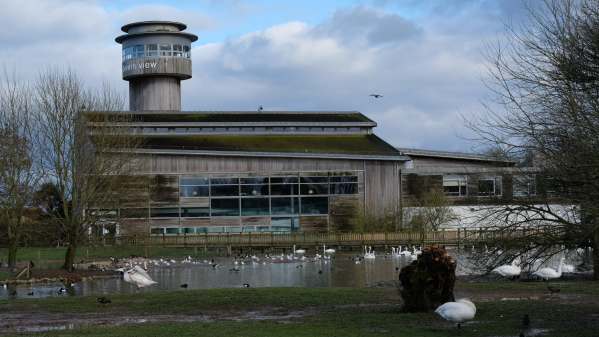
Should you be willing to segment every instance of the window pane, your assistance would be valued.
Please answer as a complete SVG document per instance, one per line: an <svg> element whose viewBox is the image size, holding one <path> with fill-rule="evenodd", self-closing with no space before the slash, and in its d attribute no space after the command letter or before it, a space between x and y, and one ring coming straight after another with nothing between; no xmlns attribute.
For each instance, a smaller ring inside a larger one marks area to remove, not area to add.
<svg viewBox="0 0 599 337"><path fill-rule="evenodd" d="M177 44L173 44L173 51L182 51L182 45Z"/></svg>
<svg viewBox="0 0 599 337"><path fill-rule="evenodd" d="M153 218L158 218L175 217L179 217L179 209L177 208L152 208L150 212L150 216Z"/></svg>
<svg viewBox="0 0 599 337"><path fill-rule="evenodd" d="M354 194L358 193L358 187L357 183L340 183L338 184L331 184L331 194Z"/></svg>
<svg viewBox="0 0 599 337"><path fill-rule="evenodd" d="M238 196L239 194L239 186L237 185L212 185L211 188L211 195L214 196Z"/></svg>
<svg viewBox="0 0 599 337"><path fill-rule="evenodd" d="M132 208L128 209L121 209L120 212L120 217L125 218L147 218L149 213L147 208Z"/></svg>
<svg viewBox="0 0 599 337"><path fill-rule="evenodd" d="M269 193L269 186L267 185L242 185L241 188L241 195L244 196L251 196L268 195Z"/></svg>
<svg viewBox="0 0 599 337"><path fill-rule="evenodd" d="M180 189L180 196L183 197L205 197L209 196L209 187L207 186L181 186Z"/></svg>
<svg viewBox="0 0 599 337"><path fill-rule="evenodd" d="M181 177L180 180L180 185L208 185L210 180L206 177Z"/></svg>
<svg viewBox="0 0 599 337"><path fill-rule="evenodd" d="M298 193L299 188L297 184L290 184L278 185L274 184L276 185L271 185L271 194L274 195L297 195Z"/></svg>
<svg viewBox="0 0 599 337"><path fill-rule="evenodd" d="M327 184L302 184L301 187L301 194L304 195L325 195L329 194L328 187L330 186Z"/></svg>
<svg viewBox="0 0 599 337"><path fill-rule="evenodd" d="M484 180L479 180L478 184L479 190L479 195L484 196L491 196L495 194L495 188L494 190L495 185L495 181L486 179Z"/></svg>
<svg viewBox="0 0 599 337"><path fill-rule="evenodd" d="M179 228L166 228L166 234L179 234Z"/></svg>
<svg viewBox="0 0 599 337"><path fill-rule="evenodd" d="M191 228L187 227L189 228L182 228L182 233L187 234L195 234L195 228Z"/></svg>
<svg viewBox="0 0 599 337"><path fill-rule="evenodd" d="M211 178L211 184L214 185L223 185L227 184L232 185L236 185L239 183L239 179L237 178Z"/></svg>
<svg viewBox="0 0 599 337"><path fill-rule="evenodd" d="M207 228L205 227L196 227L196 234L203 234L208 232Z"/></svg>
<svg viewBox="0 0 599 337"><path fill-rule="evenodd" d="M271 199L271 207L273 215L277 215L298 214L299 212L299 198L284 198L278 197Z"/></svg>
<svg viewBox="0 0 599 337"><path fill-rule="evenodd" d="M160 46L160 50L163 51L170 51L171 49L171 45L169 44L161 44Z"/></svg>
<svg viewBox="0 0 599 337"><path fill-rule="evenodd" d="M268 178L266 177L251 177L249 178L240 178L240 183L243 184L268 184Z"/></svg>
<svg viewBox="0 0 599 337"><path fill-rule="evenodd" d="M270 215L269 202L269 198L245 198L241 200L242 207L241 212L243 216L256 215Z"/></svg>
<svg viewBox="0 0 599 337"><path fill-rule="evenodd" d="M301 177L301 182L304 183L324 183L328 182L328 177L326 176L320 176L316 177Z"/></svg>
<svg viewBox="0 0 599 337"><path fill-rule="evenodd" d="M328 197L302 197L301 200L301 214L328 214Z"/></svg>
<svg viewBox="0 0 599 337"><path fill-rule="evenodd" d="M207 232L210 233L220 233L224 232L224 228L221 226L213 226L211 227L207 227Z"/></svg>
<svg viewBox="0 0 599 337"><path fill-rule="evenodd" d="M230 227L224 227L227 233L240 233L241 231L241 227L237 226L232 226Z"/></svg>
<svg viewBox="0 0 599 337"><path fill-rule="evenodd" d="M356 176L331 176L330 178L330 182L358 182L358 177Z"/></svg>
<svg viewBox="0 0 599 337"><path fill-rule="evenodd" d="M211 199L211 206L212 216L239 216L239 198L233 199Z"/></svg>
<svg viewBox="0 0 599 337"><path fill-rule="evenodd" d="M276 184L280 183L281 184L285 183L286 184L290 184L297 183L298 181L298 177L271 177L271 182L272 184Z"/></svg>
<svg viewBox="0 0 599 337"><path fill-rule="evenodd" d="M184 217L206 217L210 215L210 211L208 207L187 207L181 209L181 216Z"/></svg>

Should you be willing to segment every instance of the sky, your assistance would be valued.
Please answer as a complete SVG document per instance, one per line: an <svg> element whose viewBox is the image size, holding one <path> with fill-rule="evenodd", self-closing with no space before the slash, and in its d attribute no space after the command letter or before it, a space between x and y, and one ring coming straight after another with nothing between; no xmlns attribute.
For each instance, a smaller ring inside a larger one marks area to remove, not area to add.
<svg viewBox="0 0 599 337"><path fill-rule="evenodd" d="M261 105L266 110L345 110L360 111L378 123L375 133L394 146L469 152L479 149L464 121L481 111L491 95L484 84L487 72L486 50L504 38L507 24L525 20L525 7L521 0L306 0L299 1L245 0L110 1L106 0L0 0L0 22L4 23L0 35L0 65L24 80L34 80L37 73L49 67L70 68L76 71L89 87L98 87L107 82L126 97L128 85L121 77L121 46L113 41L125 23L143 20L165 20L186 22L189 31L199 36L192 49L193 78L182 82L182 110L255 110ZM370 97L371 92L383 95L379 100Z"/></svg>

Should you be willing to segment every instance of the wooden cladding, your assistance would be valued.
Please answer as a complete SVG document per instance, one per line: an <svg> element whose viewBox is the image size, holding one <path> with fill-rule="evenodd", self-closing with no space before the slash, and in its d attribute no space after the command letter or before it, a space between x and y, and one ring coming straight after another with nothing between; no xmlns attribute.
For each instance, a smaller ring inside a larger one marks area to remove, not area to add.
<svg viewBox="0 0 599 337"><path fill-rule="evenodd" d="M179 192L178 177L171 175L154 175L150 180L150 197L152 204L160 204L177 203L179 200Z"/></svg>

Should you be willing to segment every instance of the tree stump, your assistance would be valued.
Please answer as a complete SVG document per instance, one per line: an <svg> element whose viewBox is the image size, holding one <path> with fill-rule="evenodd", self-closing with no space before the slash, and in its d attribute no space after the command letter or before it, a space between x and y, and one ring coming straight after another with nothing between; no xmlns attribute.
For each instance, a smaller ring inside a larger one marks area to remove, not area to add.
<svg viewBox="0 0 599 337"><path fill-rule="evenodd" d="M453 292L455 281L455 275L456 263L454 259L448 255L445 249L436 246L432 246L424 249L417 259L409 265L402 268L399 275L399 287L400 294L404 302L403 310L409 312L426 312L434 310L443 303L455 300Z"/></svg>

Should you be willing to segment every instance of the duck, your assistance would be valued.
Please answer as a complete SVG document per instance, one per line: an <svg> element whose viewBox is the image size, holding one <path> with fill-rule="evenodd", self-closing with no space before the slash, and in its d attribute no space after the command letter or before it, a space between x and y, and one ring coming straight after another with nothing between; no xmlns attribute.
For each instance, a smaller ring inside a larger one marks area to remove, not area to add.
<svg viewBox="0 0 599 337"><path fill-rule="evenodd" d="M544 280L555 279L560 278L562 275L562 270L565 259L566 258L562 258L558 267L556 271L555 269L549 267L545 267L540 269L532 274Z"/></svg>
<svg viewBox="0 0 599 337"><path fill-rule="evenodd" d="M470 300L466 299L461 299L454 302L447 302L438 307L434 312L446 320L457 324L458 330L461 326L461 324L474 318L476 313L476 306Z"/></svg>
<svg viewBox="0 0 599 337"><path fill-rule="evenodd" d="M499 266L492 270L492 272L496 273L502 276L503 277L514 278L518 277L521 273L521 267L518 265L519 263L518 259L514 259L511 264Z"/></svg>

